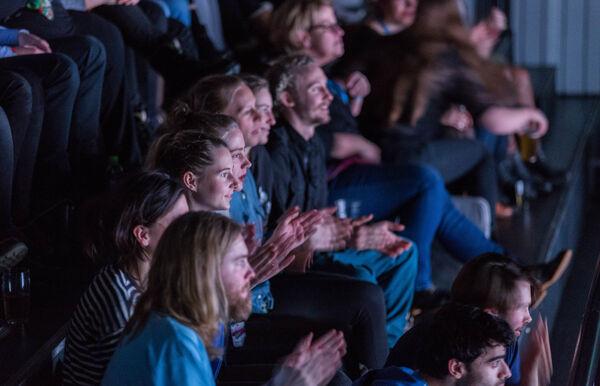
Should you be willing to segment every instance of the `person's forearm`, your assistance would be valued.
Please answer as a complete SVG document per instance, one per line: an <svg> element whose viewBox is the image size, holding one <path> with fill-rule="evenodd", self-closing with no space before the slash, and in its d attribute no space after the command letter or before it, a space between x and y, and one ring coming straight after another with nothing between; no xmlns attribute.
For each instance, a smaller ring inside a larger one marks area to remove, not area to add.
<svg viewBox="0 0 600 386"><path fill-rule="evenodd" d="M530 120L529 108L489 107L484 113L479 120L483 127L487 128L491 133L499 135L506 135L514 133L524 133L528 128L527 126Z"/></svg>

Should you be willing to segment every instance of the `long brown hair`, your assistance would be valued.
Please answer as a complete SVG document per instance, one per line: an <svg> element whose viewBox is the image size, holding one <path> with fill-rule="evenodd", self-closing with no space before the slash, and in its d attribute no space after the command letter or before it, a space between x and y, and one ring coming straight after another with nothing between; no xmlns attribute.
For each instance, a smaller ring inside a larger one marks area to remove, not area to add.
<svg viewBox="0 0 600 386"><path fill-rule="evenodd" d="M241 227L226 217L210 212L190 212L177 219L166 229L157 246L148 276L148 285L146 290L141 296L133 314L126 327L124 333L134 335L143 329L151 314L155 313L172 318L196 331L202 340L211 358L223 354L213 343L220 325L229 321L227 296L221 279L221 264L224 256L237 238L241 236Z"/></svg>
<svg viewBox="0 0 600 386"><path fill-rule="evenodd" d="M479 56L469 38L469 32L464 24L455 0L420 0L414 24L396 37L390 38L389 42L398 43L391 45L393 52L388 56L390 70L395 74L384 127L392 127L400 118L410 122L413 126L425 112L430 96L443 91L440 87L454 70L440 63L440 56L453 51L465 65L466 76L482 86L489 95L489 102L496 104L514 104L514 90L508 86L502 67Z"/></svg>

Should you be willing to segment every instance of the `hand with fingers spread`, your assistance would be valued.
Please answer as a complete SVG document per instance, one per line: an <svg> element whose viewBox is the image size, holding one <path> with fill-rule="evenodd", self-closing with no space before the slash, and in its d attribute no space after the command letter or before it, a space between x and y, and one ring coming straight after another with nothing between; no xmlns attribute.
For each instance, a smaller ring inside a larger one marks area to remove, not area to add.
<svg viewBox="0 0 600 386"><path fill-rule="evenodd" d="M296 243L293 245L292 249L296 248L306 241L306 239L314 233L319 222L321 222L321 216L318 210L312 210L301 214L299 207L293 207L287 211L281 216L270 240L285 239L291 235L295 236Z"/></svg>
<svg viewBox="0 0 600 386"><path fill-rule="evenodd" d="M405 226L388 221L383 221L368 225L362 224L354 229L350 245L357 250L362 250L373 249L381 252L388 256L395 257L410 248L411 243L393 232L403 231Z"/></svg>
<svg viewBox="0 0 600 386"><path fill-rule="evenodd" d="M291 385L295 386L316 385L325 385L332 379L336 372L341 366L341 358L346 354L346 344L342 333L335 330L331 330L318 339L313 341L313 334L311 333L300 341L292 353L284 358L282 365L282 371L268 384L273 385Z"/></svg>
<svg viewBox="0 0 600 386"><path fill-rule="evenodd" d="M545 386L550 384L553 371L552 357L549 339L547 320L540 316L537 321L524 352L522 363L522 385L529 386Z"/></svg>
<svg viewBox="0 0 600 386"><path fill-rule="evenodd" d="M309 248L315 251L333 251L342 249L346 247L353 230L352 220L348 219L340 219L334 216L335 208L328 208L320 211L322 219L322 221L317 225L315 233L309 238Z"/></svg>
<svg viewBox="0 0 600 386"><path fill-rule="evenodd" d="M251 286L253 287L271 278L283 270L294 261L294 255L289 254L296 243L296 235L290 235L284 238L274 241L270 239L256 250L256 252L247 259L255 272L255 276L251 282Z"/></svg>

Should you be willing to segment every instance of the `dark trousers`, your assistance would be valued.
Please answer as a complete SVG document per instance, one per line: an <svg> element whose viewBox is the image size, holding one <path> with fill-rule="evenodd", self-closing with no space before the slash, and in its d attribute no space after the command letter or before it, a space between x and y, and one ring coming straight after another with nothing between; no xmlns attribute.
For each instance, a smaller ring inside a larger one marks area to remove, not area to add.
<svg viewBox="0 0 600 386"><path fill-rule="evenodd" d="M300 338L313 331L316 337L331 328L344 331L348 344L348 353L345 359L350 374L356 371L356 363L360 362L369 368L379 368L384 364L388 353L385 307L382 291L377 285L339 275L312 272L304 274L283 274L271 279L271 289L275 302L274 309L267 315L252 315L246 324L247 338L243 349L228 349L228 355L237 362L248 363L273 363L281 357L291 352Z"/></svg>
<svg viewBox="0 0 600 386"><path fill-rule="evenodd" d="M135 77L134 62L127 54L127 49L120 31L115 25L98 15L88 12L69 11L75 28L75 33L94 36L105 46L107 60L102 91L101 120L103 138L107 153L111 155L118 155L123 165L138 165L143 162L138 139L134 114L134 106L139 102L137 85Z"/></svg>
<svg viewBox="0 0 600 386"><path fill-rule="evenodd" d="M45 54L43 55L17 56L0 60L0 69L15 72L22 76L30 85L34 101L33 105L37 108L35 116L40 117L43 108L43 121L34 175L34 199L38 205L34 207L43 208L65 197L67 189L71 184L71 172L68 154L69 137L74 105L79 88L79 75L76 64L64 54ZM40 99L44 103L37 103Z"/></svg>
<svg viewBox="0 0 600 386"><path fill-rule="evenodd" d="M2 151L5 162L10 158L12 167L1 168L3 173L11 178L2 178L8 186L3 186L2 203L3 208L0 215L4 220L9 219L12 225L14 221L22 225L26 220L30 202L34 169L42 129L43 111L43 101L39 85L34 86L35 92L27 81L21 76L14 72L0 71L0 106L4 109L7 131L3 124L2 132L3 141L2 147L7 152Z"/></svg>
<svg viewBox="0 0 600 386"><path fill-rule="evenodd" d="M433 140L418 148L403 148L402 144L384 149L384 151L394 163L404 164L410 162L417 162L429 164L439 171L445 183L457 188L468 191L471 195L483 197L487 200L493 210L498 198L498 188L494 161L484 144L476 140L456 138L445 138Z"/></svg>
<svg viewBox="0 0 600 386"><path fill-rule="evenodd" d="M85 73L98 73L97 69L82 69L81 65L90 59L90 53L97 53L99 44L104 51L105 65L102 84L97 84L94 91L99 93L101 99L94 103L100 115L105 146L108 153L121 156L124 163L134 163L139 164L141 160L135 139L135 127L134 110L132 101L137 91L126 76L127 66L133 66L133 62L129 63L125 61L125 47L120 31L113 24L101 17L92 13L72 11L68 13L60 6L60 20L49 20L35 12L24 11L8 20L7 25L16 28L27 28L33 33L51 41L52 46L58 43L57 50L62 50L74 59ZM77 35L87 35L78 37L92 41L84 50L87 54L83 55L68 49L63 43L57 42L65 38L70 38ZM130 162L132 153L136 157L134 161Z"/></svg>
<svg viewBox="0 0 600 386"><path fill-rule="evenodd" d="M10 125L3 109L0 106L0 241L6 233L12 230L14 226L12 220L12 192L14 172L14 151L12 134Z"/></svg>

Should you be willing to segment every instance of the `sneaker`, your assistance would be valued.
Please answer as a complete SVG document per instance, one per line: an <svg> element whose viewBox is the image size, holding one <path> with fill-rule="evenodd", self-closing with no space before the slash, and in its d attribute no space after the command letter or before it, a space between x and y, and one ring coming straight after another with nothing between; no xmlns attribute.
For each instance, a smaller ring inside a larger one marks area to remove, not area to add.
<svg viewBox="0 0 600 386"><path fill-rule="evenodd" d="M11 268L15 266L20 262L27 256L28 250L27 246L22 242L11 239L0 243L0 269L7 269Z"/></svg>
<svg viewBox="0 0 600 386"><path fill-rule="evenodd" d="M540 288L542 292L546 291L555 283L559 280L568 267L572 259L573 254L571 249L560 251L550 262L525 267L525 270L529 272L532 276L540 282Z"/></svg>

